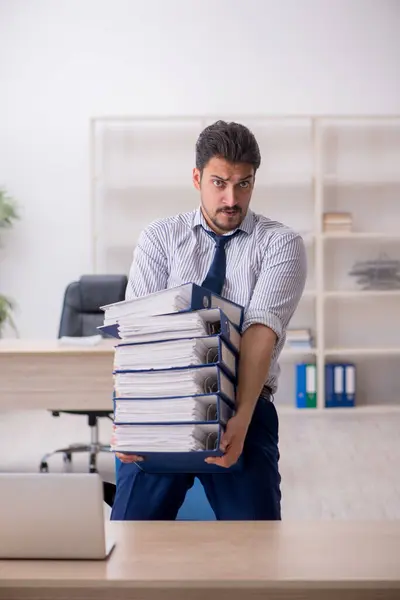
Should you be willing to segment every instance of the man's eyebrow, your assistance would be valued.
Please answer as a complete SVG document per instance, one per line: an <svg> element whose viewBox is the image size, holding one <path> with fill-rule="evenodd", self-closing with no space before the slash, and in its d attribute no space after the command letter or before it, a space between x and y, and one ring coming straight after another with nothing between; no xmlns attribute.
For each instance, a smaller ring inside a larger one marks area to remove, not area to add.
<svg viewBox="0 0 400 600"><path fill-rule="evenodd" d="M230 178L224 178L220 176L212 174L211 177L214 178L218 179L225 182L228 181L229 181ZM245 177L239 180L242 181L244 181L253 178L253 174L250 174Z"/></svg>

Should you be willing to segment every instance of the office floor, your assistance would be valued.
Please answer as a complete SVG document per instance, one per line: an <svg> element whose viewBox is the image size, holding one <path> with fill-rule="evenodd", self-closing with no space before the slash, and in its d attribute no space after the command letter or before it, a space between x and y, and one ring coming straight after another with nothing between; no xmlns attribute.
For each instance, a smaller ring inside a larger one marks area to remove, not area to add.
<svg viewBox="0 0 400 600"><path fill-rule="evenodd" d="M379 519L400 518L400 414L331 413L312 415L280 414L280 438L283 508L283 517L287 519ZM51 449L67 443L89 440L89 433L84 418L66 415L54 419L48 412L1 413L0 420L0 471L37 471L42 454ZM99 460L99 470L103 478L109 481L114 481L113 457L103 454ZM83 471L87 468L87 456L79 456L74 459L74 470ZM60 471L64 469L61 457L56 455L49 462L51 471ZM101 426L101 438L107 442L111 432L111 421L104 421Z"/></svg>

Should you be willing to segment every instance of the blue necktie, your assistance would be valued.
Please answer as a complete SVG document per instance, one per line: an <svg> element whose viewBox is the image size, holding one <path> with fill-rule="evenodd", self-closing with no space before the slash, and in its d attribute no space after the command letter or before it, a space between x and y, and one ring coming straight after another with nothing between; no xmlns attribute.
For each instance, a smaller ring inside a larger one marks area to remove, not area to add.
<svg viewBox="0 0 400 600"><path fill-rule="evenodd" d="M221 294L225 280L226 270L226 259L225 246L240 230L235 231L233 234L224 236L218 235L211 231L205 230L207 234L215 240L215 251L213 259L208 272L202 284L207 289L219 295Z"/></svg>

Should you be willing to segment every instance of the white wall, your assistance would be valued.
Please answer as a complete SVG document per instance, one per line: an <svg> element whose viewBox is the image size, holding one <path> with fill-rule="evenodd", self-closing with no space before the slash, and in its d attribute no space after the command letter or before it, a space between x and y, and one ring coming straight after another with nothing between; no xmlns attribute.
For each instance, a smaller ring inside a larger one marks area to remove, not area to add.
<svg viewBox="0 0 400 600"><path fill-rule="evenodd" d="M398 74L400 3L395 0L63 0L0 0L0 181L21 203L22 220L5 240L6 244L0 252L0 291L14 297L20 307L15 317L22 337L56 337L63 292L67 283L90 269L89 172L89 118L96 115L148 115L220 114L222 118L237 114L389 114L400 112L400 78ZM330 422L321 429L306 421L298 430L282 426L282 454L288 502L286 514L293 517L354 515L350 508L358 501L359 463L348 465L346 493L336 497L336 479L321 482L317 497L310 498L330 466L332 455L316 455L331 434L342 449L342 462L336 460L336 469L346 462L347 450L354 453L354 434L365 437L368 427L352 429L350 420L338 425L342 438L336 438L337 427ZM54 420L48 413L29 413L0 415L1 469L36 469L43 452L61 444L89 439L85 419L66 416ZM399 481L393 484L391 468L366 462L365 466L387 475L372 501L367 488L364 506L370 516L397 516ZM376 432L375 449L396 433L384 428ZM102 458L103 470L112 476L113 463ZM104 442L109 436L109 422L101 425ZM304 462L299 466L293 456L304 456ZM59 461L53 458L52 466L59 469ZM307 472L315 475L312 483L307 478ZM86 469L86 457L79 464ZM399 455L387 453L394 461ZM387 484L384 495L379 491Z"/></svg>
<svg viewBox="0 0 400 600"><path fill-rule="evenodd" d="M65 284L90 269L89 206L89 117L107 114L155 115L160 114L262 114L395 113L400 108L400 78L398 74L400 4L395 0L246 0L149 0L143 1L127 0L0 0L0 182L21 202L22 220L6 241L6 248L1 252L0 290L16 298L19 308L16 319L22 337L55 337Z"/></svg>

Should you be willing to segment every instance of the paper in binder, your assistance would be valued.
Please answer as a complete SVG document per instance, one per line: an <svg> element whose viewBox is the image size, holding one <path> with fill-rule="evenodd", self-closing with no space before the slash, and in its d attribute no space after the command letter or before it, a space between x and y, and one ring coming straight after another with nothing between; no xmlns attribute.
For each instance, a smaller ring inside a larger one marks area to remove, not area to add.
<svg viewBox="0 0 400 600"><path fill-rule="evenodd" d="M193 423L202 422L206 423L217 422L225 425L233 415L233 405L221 394L203 394L196 396L188 396L146 399L134 398L114 398L114 424L118 425L163 423L168 424Z"/></svg>
<svg viewBox="0 0 400 600"><path fill-rule="evenodd" d="M204 309L197 311L164 315L156 315L141 319L132 316L122 317L117 324L99 326L98 329L109 335L128 342L143 343L147 342L209 336L218 334L235 352L239 352L241 337L239 330L228 318L222 310L218 309Z"/></svg>
<svg viewBox="0 0 400 600"><path fill-rule="evenodd" d="M224 473L241 470L243 465L242 459L228 469L215 465L206 463L205 458L212 456L222 456L223 452L219 448L224 429L223 424L216 422L201 423L171 424L124 425L116 426L113 436L111 446L112 450L140 456L145 460L136 463L141 470L150 473L175 473L179 472L188 473Z"/></svg>
<svg viewBox="0 0 400 600"><path fill-rule="evenodd" d="M213 335L191 338L182 338L174 340L166 340L141 343L122 343L116 346L114 356L114 370L124 370L129 369L146 370L179 367L198 366L198 365L219 363L224 370L234 379L237 375L237 356L219 335Z"/></svg>
<svg viewBox="0 0 400 600"><path fill-rule="evenodd" d="M116 397L127 398L147 398L183 396L189 396L207 393L221 393L231 403L235 404L235 385L219 365L200 365L196 367L163 369L139 371L131 370L114 371L114 388Z"/></svg>
<svg viewBox="0 0 400 600"><path fill-rule="evenodd" d="M243 320L243 307L204 288L194 283L186 283L182 285L158 291L145 296L122 301L100 307L104 312L104 326L115 325L122 319L129 316L138 319L145 319L150 316L201 310L205 308L221 308L233 324L240 328Z"/></svg>

